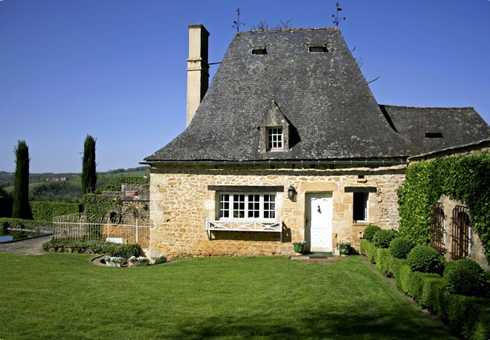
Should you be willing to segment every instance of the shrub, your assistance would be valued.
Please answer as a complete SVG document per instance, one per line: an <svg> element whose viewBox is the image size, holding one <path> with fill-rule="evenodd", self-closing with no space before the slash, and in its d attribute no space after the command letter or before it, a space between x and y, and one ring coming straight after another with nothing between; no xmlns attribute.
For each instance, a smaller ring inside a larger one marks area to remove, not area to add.
<svg viewBox="0 0 490 340"><path fill-rule="evenodd" d="M414 271L430 273L442 273L444 266L444 262L442 256L433 248L429 246L419 245L411 250L407 257L407 262L410 266L410 268Z"/></svg>
<svg viewBox="0 0 490 340"><path fill-rule="evenodd" d="M111 256L116 257L121 257L127 259L133 256L138 257L145 255L140 246L141 245L135 244L129 244L127 245L117 245L114 249L110 254Z"/></svg>
<svg viewBox="0 0 490 340"><path fill-rule="evenodd" d="M339 251L340 255L352 255L356 253L355 249L353 248L349 242L341 242L338 247L339 247Z"/></svg>
<svg viewBox="0 0 490 340"><path fill-rule="evenodd" d="M373 241L373 238L376 232L382 229L378 226L373 224L368 224L365 229L363 233L363 239L367 240L368 241Z"/></svg>
<svg viewBox="0 0 490 340"><path fill-rule="evenodd" d="M404 238L399 237L395 237L390 243L389 250L390 248L390 253L396 258L402 259L406 258L408 254L415 245L412 241Z"/></svg>
<svg viewBox="0 0 490 340"><path fill-rule="evenodd" d="M400 269L402 265L406 265L406 260L400 259L399 259L392 257L392 259L390 263L390 272L395 278L399 276L400 274Z"/></svg>
<svg viewBox="0 0 490 340"><path fill-rule="evenodd" d="M397 235L395 230L379 230L374 234L373 241L375 246L379 248L388 248L390 244L390 243L396 236Z"/></svg>
<svg viewBox="0 0 490 340"><path fill-rule="evenodd" d="M376 266L379 271L384 275L391 277L393 274L391 271L391 263L393 260L393 258L388 249L379 248L377 249L376 262Z"/></svg>
<svg viewBox="0 0 490 340"><path fill-rule="evenodd" d="M423 307L426 308L434 314L438 314L442 311L443 307L441 304L441 297L446 290L447 283L443 278L436 274L422 274L422 289L421 294L417 302Z"/></svg>
<svg viewBox="0 0 490 340"><path fill-rule="evenodd" d="M470 338L471 335L480 318L480 312L483 310L485 302L487 305L489 301L484 301L485 299L454 294L450 294L449 292L445 292L442 296L442 304L444 305L444 309L441 316L442 316L443 321L447 323L451 331L456 334L461 335L465 338Z"/></svg>
<svg viewBox="0 0 490 340"><path fill-rule="evenodd" d="M483 294L486 284L486 279L483 270L478 263L469 259L462 259L453 261L448 264L444 272L444 276L448 283L448 291L455 294L470 295L477 296Z"/></svg>

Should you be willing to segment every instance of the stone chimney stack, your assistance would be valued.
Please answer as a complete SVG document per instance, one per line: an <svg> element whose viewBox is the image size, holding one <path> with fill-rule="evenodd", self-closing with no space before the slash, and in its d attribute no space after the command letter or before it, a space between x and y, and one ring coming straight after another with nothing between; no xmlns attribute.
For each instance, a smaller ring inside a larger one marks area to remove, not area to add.
<svg viewBox="0 0 490 340"><path fill-rule="evenodd" d="M209 75L208 52L208 41L209 33L203 25L199 24L197 25L189 25L188 29L189 37L189 56L187 62L187 125L188 127L194 115L208 88Z"/></svg>

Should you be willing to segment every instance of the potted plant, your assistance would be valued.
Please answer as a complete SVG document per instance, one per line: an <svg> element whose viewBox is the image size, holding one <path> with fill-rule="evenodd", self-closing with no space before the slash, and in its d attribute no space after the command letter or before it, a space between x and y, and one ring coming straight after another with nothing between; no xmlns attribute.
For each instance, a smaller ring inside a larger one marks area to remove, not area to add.
<svg viewBox="0 0 490 340"><path fill-rule="evenodd" d="M341 241L338 246L339 252L341 256L347 256L352 254L353 253L353 249L350 243L350 242Z"/></svg>
<svg viewBox="0 0 490 340"><path fill-rule="evenodd" d="M306 249L306 242L302 241L300 242L294 242L293 244L293 248L296 253L301 253L301 254L305 253Z"/></svg>

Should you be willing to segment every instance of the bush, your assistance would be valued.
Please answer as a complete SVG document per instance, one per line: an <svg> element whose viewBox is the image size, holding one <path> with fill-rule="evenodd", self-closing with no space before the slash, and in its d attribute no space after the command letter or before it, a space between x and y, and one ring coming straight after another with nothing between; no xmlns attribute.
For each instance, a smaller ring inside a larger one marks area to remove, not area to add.
<svg viewBox="0 0 490 340"><path fill-rule="evenodd" d="M488 304L488 300L479 298L466 296L462 295L452 294L445 292L442 296L444 308L441 315L444 322L447 323L451 331L456 334L461 335L465 338L470 338L480 318L480 312L485 308L484 304Z"/></svg>
<svg viewBox="0 0 490 340"><path fill-rule="evenodd" d="M435 249L429 246L419 245L411 250L407 257L407 262L410 266L413 271L431 273L442 273L444 267L444 263L443 258Z"/></svg>
<svg viewBox="0 0 490 340"><path fill-rule="evenodd" d="M395 230L379 230L374 234L373 241L375 246L379 248L387 248L390 246L390 242L395 238L397 234Z"/></svg>
<svg viewBox="0 0 490 340"><path fill-rule="evenodd" d="M339 247L339 251L340 255L352 255L356 254L356 250L353 248L349 242L341 242L338 247Z"/></svg>
<svg viewBox="0 0 490 340"><path fill-rule="evenodd" d="M390 277L394 274L391 271L391 263L394 259L390 253L388 249L379 248L377 249L376 262L376 266L379 271L384 275Z"/></svg>
<svg viewBox="0 0 490 340"><path fill-rule="evenodd" d="M453 261L448 264L444 272L444 276L448 283L448 291L455 294L479 296L485 291L486 281L485 275L483 270L478 263L469 259L461 259L459 260Z"/></svg>
<svg viewBox="0 0 490 340"><path fill-rule="evenodd" d="M43 248L45 251L77 253L90 253L108 255L114 257L119 257L127 259L133 256L139 257L144 255L144 253L138 244L128 244L126 245L110 243L98 241L87 241L65 240L57 240L53 239L43 244Z"/></svg>
<svg viewBox="0 0 490 340"><path fill-rule="evenodd" d="M400 259L399 259L392 257L392 259L390 263L390 272L395 278L399 276L400 274L400 269L402 265L406 265L406 260Z"/></svg>
<svg viewBox="0 0 490 340"><path fill-rule="evenodd" d="M415 245L412 241L404 238L399 237L395 237L390 243L390 247L389 245L390 252L395 258L404 259L406 258L408 254Z"/></svg>
<svg viewBox="0 0 490 340"><path fill-rule="evenodd" d="M446 290L447 283L443 278L436 274L422 274L422 290L417 302L423 307L426 308L434 314L438 314L442 311L443 307L441 304L441 297Z"/></svg>
<svg viewBox="0 0 490 340"><path fill-rule="evenodd" d="M377 231L381 230L382 229L378 226L373 224L368 224L365 229L363 233L363 239L372 242L374 236Z"/></svg>

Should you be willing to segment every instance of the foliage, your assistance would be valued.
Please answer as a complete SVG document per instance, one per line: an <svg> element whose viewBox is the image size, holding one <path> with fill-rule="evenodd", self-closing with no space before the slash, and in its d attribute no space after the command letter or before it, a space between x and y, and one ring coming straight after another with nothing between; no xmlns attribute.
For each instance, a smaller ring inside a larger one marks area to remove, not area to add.
<svg viewBox="0 0 490 340"><path fill-rule="evenodd" d="M10 217L12 213L12 209L13 201L12 196L2 188L0 186L0 217Z"/></svg>
<svg viewBox="0 0 490 340"><path fill-rule="evenodd" d="M400 237L396 237L390 242L389 249L391 254L396 258L402 259L406 258L408 254L415 245L411 240Z"/></svg>
<svg viewBox="0 0 490 340"><path fill-rule="evenodd" d="M70 180L71 181L42 183L38 185L32 187L31 192L31 200L38 201L44 200L45 201L69 201L74 202L79 200L81 196L81 188L79 184L74 182Z"/></svg>
<svg viewBox="0 0 490 340"><path fill-rule="evenodd" d="M370 241L373 241L373 238L376 232L382 229L378 226L374 224L368 224L365 229L363 233L363 239Z"/></svg>
<svg viewBox="0 0 490 340"><path fill-rule="evenodd" d="M448 288L449 292L457 294L477 296L483 294L488 286L488 284L483 270L478 263L469 259L460 259L449 263L444 270L444 276L448 283Z"/></svg>
<svg viewBox="0 0 490 340"><path fill-rule="evenodd" d="M407 257L407 262L410 266L413 271L423 272L430 273L442 273L444 266L444 261L442 256L433 248L429 246L419 245L413 248L410 252Z"/></svg>
<svg viewBox="0 0 490 340"><path fill-rule="evenodd" d="M377 250L373 243L365 239L361 239L361 244L360 246L361 254L366 255L368 258L369 262L374 264L376 261Z"/></svg>
<svg viewBox="0 0 490 340"><path fill-rule="evenodd" d="M82 170L82 194L91 193L95 192L96 186L97 177L96 170L96 150L95 152L96 144L95 140L92 136L88 135L87 136L84 143L83 163Z"/></svg>
<svg viewBox="0 0 490 340"><path fill-rule="evenodd" d="M380 248L377 249L376 258L376 267L382 274L386 276L390 276L392 275L391 270L391 262L393 258L390 253L388 249Z"/></svg>
<svg viewBox="0 0 490 340"><path fill-rule="evenodd" d="M350 242L347 242L341 241L338 246L340 255L353 255L356 253L355 249L351 246Z"/></svg>
<svg viewBox="0 0 490 340"><path fill-rule="evenodd" d="M107 176L101 177L99 183L98 187L103 191L121 191L121 184L126 184L141 185L148 184L150 178L143 176L134 176L121 175L117 176Z"/></svg>
<svg viewBox="0 0 490 340"><path fill-rule="evenodd" d="M474 155L454 156L410 164L407 169L405 182L399 191L400 217L400 233L418 244L427 244L430 240L430 233L431 209L443 194L457 200L463 201L469 208L472 219L472 226L479 236L485 249L486 255L490 260L490 152Z"/></svg>
<svg viewBox="0 0 490 340"><path fill-rule="evenodd" d="M306 252L306 243L303 241L299 242L297 242L293 243L293 248L296 253L300 253L302 254Z"/></svg>
<svg viewBox="0 0 490 340"><path fill-rule="evenodd" d="M12 217L17 218L32 219L32 214L29 202L29 154L28 147L25 141L19 141L16 150L16 164L15 181L13 197Z"/></svg>
<svg viewBox="0 0 490 340"><path fill-rule="evenodd" d="M85 194L83 197L83 202L84 212L88 217L91 222L101 222L108 212L119 207L121 203L120 199L116 197L103 195L104 194Z"/></svg>
<svg viewBox="0 0 490 340"><path fill-rule="evenodd" d="M33 217L35 220L48 221L52 221L53 217L57 216L70 214L79 213L80 209L80 204L76 203L61 202L45 201L31 201Z"/></svg>
<svg viewBox="0 0 490 340"><path fill-rule="evenodd" d="M127 259L133 256L139 257L144 255L144 252L138 244L119 244L97 241L61 240L57 239L53 239L43 244L43 249L47 251L62 252L90 253L107 255L115 257L121 257Z"/></svg>
<svg viewBox="0 0 490 340"><path fill-rule="evenodd" d="M386 230L382 229L384 230L379 230L374 234L373 241L375 246L381 248L387 248L390 246L390 242L397 236L397 232L394 230Z"/></svg>

